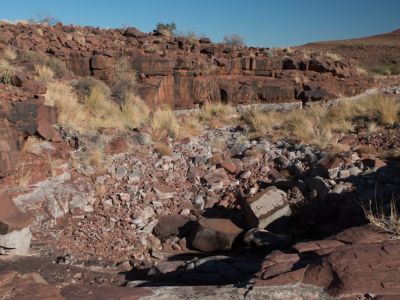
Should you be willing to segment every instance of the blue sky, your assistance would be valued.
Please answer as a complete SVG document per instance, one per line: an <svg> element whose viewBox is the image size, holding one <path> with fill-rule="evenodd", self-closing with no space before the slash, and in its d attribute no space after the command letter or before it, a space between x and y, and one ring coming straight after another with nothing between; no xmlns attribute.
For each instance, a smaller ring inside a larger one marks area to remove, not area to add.
<svg viewBox="0 0 400 300"><path fill-rule="evenodd" d="M47 13L54 16L66 24L89 25L103 27L119 27L131 25L145 32L151 32L157 22L176 22L178 31L193 31L200 34L204 34L216 42L221 41L226 34L236 33L244 37L248 45L268 47L297 45L312 41L350 38L364 36L391 31L400 28L400 0L262 0L143 0L139 1L125 0L37 0L28 1L12 0L1 2L0 19L28 19L38 13Z"/></svg>

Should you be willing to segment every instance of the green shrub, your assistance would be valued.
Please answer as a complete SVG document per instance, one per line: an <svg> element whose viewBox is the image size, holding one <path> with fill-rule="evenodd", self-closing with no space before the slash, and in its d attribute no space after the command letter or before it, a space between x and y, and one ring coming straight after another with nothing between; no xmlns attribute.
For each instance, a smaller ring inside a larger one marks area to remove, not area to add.
<svg viewBox="0 0 400 300"><path fill-rule="evenodd" d="M161 33L169 35L175 35L176 31L176 25L174 22L168 23L163 23L161 22L156 25L156 30Z"/></svg>

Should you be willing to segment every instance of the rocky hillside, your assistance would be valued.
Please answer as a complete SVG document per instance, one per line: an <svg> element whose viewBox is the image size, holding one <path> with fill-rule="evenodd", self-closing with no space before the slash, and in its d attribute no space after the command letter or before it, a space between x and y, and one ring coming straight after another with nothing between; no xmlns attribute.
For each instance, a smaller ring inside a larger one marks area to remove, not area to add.
<svg viewBox="0 0 400 300"><path fill-rule="evenodd" d="M400 223L397 200L400 195L400 77L388 74L381 76L360 70L363 50L356 56L334 53L331 48L310 50L303 48L274 49L230 46L214 43L205 38L168 36L159 32L147 34L132 28L107 30L88 27L28 24L0 24L0 299L11 299L266 299L397 299L400 295L400 279L398 275ZM385 39L379 47L391 49Z"/></svg>
<svg viewBox="0 0 400 300"><path fill-rule="evenodd" d="M310 43L300 47L302 49L307 49L313 51L326 51L339 54L344 57L356 59L360 64L364 68L371 71L382 74L400 74L400 30L396 30L392 32L361 38L344 40Z"/></svg>
<svg viewBox="0 0 400 300"><path fill-rule="evenodd" d="M110 30L88 27L63 26L61 23L53 27L37 25L20 25L1 24L0 29L0 50L5 47L11 47L19 51L21 58L25 51L44 53L61 61L77 76L91 76L108 81L113 78L112 65L122 56L127 56L139 76L138 93L149 105L169 104L176 108L191 108L209 101L219 101L235 104L245 104L257 102L278 102L326 100L343 96L351 96L371 86L372 82L358 75L356 61L344 57L339 59L320 52L307 53L297 50L293 52L287 49L249 48L216 44L205 38L165 36L158 32L150 34L143 33L134 28Z"/></svg>

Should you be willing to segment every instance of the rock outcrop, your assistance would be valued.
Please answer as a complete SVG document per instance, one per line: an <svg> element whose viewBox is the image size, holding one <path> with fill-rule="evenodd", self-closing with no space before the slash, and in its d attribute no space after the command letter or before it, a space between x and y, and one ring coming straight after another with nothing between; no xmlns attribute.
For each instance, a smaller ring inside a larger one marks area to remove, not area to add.
<svg viewBox="0 0 400 300"><path fill-rule="evenodd" d="M289 53L283 49L274 50L267 48L250 48L211 43L209 39L195 39L142 33L135 28L103 30L91 27L79 27L58 25L54 26L1 24L0 29L1 39L0 49L9 46L16 48L22 58L27 51L38 52L58 59L77 76L91 76L108 81L112 80L115 62L121 57L127 57L138 75L137 93L150 105L169 104L176 108L191 108L209 101L218 101L235 104L245 104L261 102L269 103L282 102L327 100L335 97L357 93L371 84L357 75L355 62L345 59L338 61L315 55L308 59L300 52ZM18 81L25 89L39 94L43 92L39 84L32 80L27 80L20 76L24 80Z"/></svg>

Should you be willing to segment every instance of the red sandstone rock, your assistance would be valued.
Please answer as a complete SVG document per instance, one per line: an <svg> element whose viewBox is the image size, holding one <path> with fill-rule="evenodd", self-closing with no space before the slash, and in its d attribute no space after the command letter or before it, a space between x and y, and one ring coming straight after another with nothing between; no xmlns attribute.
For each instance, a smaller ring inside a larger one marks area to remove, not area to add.
<svg viewBox="0 0 400 300"><path fill-rule="evenodd" d="M206 252L211 252L229 250L232 246L235 239L243 230L237 226L228 219L213 219L201 218L198 222L194 235L192 239L191 246L199 250Z"/></svg>
<svg viewBox="0 0 400 300"><path fill-rule="evenodd" d="M17 131L13 128L6 125L0 129L0 178L1 178L10 174L15 170L20 154L20 144L18 135Z"/></svg>
<svg viewBox="0 0 400 300"><path fill-rule="evenodd" d="M4 235L14 230L19 230L29 225L32 218L28 214L24 213L20 210L19 210L6 191L0 191L0 235Z"/></svg>
<svg viewBox="0 0 400 300"><path fill-rule="evenodd" d="M255 227L264 228L274 221L282 217L291 215L291 211L287 202L287 198L286 193L280 190L273 186L272 186L259 193L254 196L240 202L243 209L245 219L248 224L251 228Z"/></svg>

